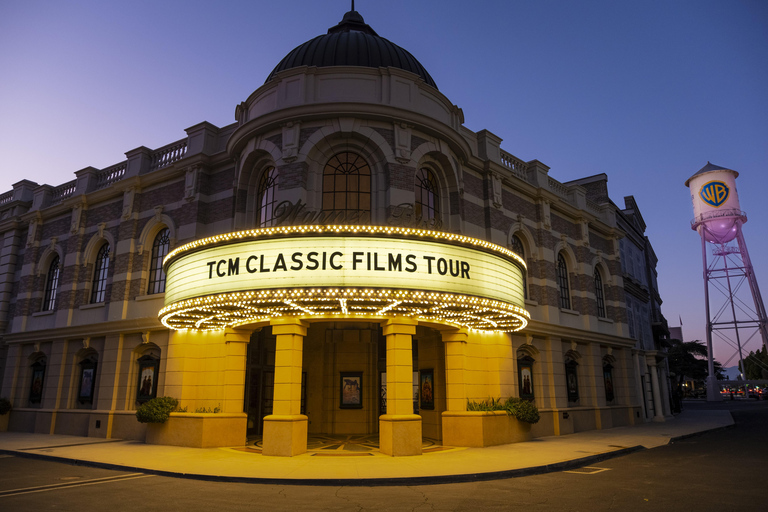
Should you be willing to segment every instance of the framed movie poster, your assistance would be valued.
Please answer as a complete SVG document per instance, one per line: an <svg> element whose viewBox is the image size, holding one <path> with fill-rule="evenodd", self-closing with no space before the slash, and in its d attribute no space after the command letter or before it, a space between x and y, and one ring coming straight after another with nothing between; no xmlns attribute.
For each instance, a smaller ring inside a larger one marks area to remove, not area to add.
<svg viewBox="0 0 768 512"><path fill-rule="evenodd" d="M429 410L434 410L434 369L424 369L420 371L420 384L419 388L420 404L420 409Z"/></svg>
<svg viewBox="0 0 768 512"><path fill-rule="evenodd" d="M81 369L80 376L80 383L78 397L78 401L81 403L92 403L96 377L96 371L97 363L95 360L87 359L80 362Z"/></svg>
<svg viewBox="0 0 768 512"><path fill-rule="evenodd" d="M387 413L387 372L380 372L379 387L379 415L383 415Z"/></svg>
<svg viewBox="0 0 768 512"><path fill-rule="evenodd" d="M360 409L363 407L362 396L362 372L340 372L340 408L345 409Z"/></svg>
<svg viewBox="0 0 768 512"><path fill-rule="evenodd" d="M528 400L533 400L534 398L533 365L534 360L531 357L527 356L518 360L519 390L519 397Z"/></svg>
<svg viewBox="0 0 768 512"><path fill-rule="evenodd" d="M36 361L31 367L32 371L32 375L29 399L29 402L34 403L40 403L42 399L45 373L45 363L41 361Z"/></svg>
<svg viewBox="0 0 768 512"><path fill-rule="evenodd" d="M612 372L612 366L610 364L603 366L604 381L606 401L611 403L614 399L614 386Z"/></svg>
<svg viewBox="0 0 768 512"><path fill-rule="evenodd" d="M139 368L138 375L137 402L142 403L147 401L157 396L157 384L159 369L159 359L150 355L145 355L138 359Z"/></svg>
<svg viewBox="0 0 768 512"><path fill-rule="evenodd" d="M577 368L578 364L574 361L569 361L565 366L566 383L568 400L570 402L575 402L579 400L578 378L577 373Z"/></svg>

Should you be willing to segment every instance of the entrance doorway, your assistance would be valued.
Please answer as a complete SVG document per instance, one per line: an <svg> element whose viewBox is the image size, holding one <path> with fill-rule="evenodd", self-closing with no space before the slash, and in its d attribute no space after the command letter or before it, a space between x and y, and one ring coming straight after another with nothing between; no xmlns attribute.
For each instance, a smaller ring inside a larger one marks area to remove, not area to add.
<svg viewBox="0 0 768 512"><path fill-rule="evenodd" d="M334 322L315 322L310 324L303 342L303 354L300 413L308 416L308 436L378 436L379 416L386 413L386 340L378 322L338 321ZM444 362L445 354L440 334L433 329L418 327L412 343L413 383L412 391L413 413L422 416L422 431L425 438L439 441L441 437L441 413L445 407ZM273 413L276 337L268 325L252 334L248 345L244 397L244 411L247 415L247 436L253 439L263 435L264 418ZM343 377L350 374L358 375L362 387L360 407L346 407L341 396L343 392Z"/></svg>

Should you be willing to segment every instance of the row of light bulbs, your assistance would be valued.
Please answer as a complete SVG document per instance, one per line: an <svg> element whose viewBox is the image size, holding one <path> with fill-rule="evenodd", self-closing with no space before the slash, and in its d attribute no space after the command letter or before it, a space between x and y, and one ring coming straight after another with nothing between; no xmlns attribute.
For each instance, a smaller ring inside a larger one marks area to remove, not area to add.
<svg viewBox="0 0 768 512"><path fill-rule="evenodd" d="M160 321L170 329L180 330L191 329L203 331L216 330L288 316L305 318L342 315L358 317L407 316L427 321L453 324L479 331L513 332L525 328L530 318L529 312L515 305L500 301L469 296L427 291L345 288L314 288L310 289L284 289L241 292L222 294L180 301L164 307L159 313Z"/></svg>

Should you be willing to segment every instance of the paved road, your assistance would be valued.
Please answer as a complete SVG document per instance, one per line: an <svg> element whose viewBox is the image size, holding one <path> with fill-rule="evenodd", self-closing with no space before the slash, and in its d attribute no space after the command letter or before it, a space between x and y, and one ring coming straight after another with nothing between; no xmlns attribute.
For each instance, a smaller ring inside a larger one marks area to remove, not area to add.
<svg viewBox="0 0 768 512"><path fill-rule="evenodd" d="M663 447L637 453L573 471L485 482L402 487L318 487L204 482L75 466L7 456L0 457L0 511L71 510L81 512L165 510L334 510L345 511L404 510L427 511L514 510L600 511L605 510L636 511L751 511L768 510L768 406L767 402L688 403L691 408L726 408L732 411L736 424L734 428L693 437Z"/></svg>

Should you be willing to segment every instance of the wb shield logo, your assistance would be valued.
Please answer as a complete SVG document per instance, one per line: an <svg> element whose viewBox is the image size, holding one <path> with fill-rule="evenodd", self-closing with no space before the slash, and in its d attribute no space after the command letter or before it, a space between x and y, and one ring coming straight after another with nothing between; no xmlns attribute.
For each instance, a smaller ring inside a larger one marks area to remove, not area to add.
<svg viewBox="0 0 768 512"><path fill-rule="evenodd" d="M729 195L729 188L725 183L718 181L714 181L706 184L701 188L700 197L708 204L714 207L719 207L726 201Z"/></svg>

